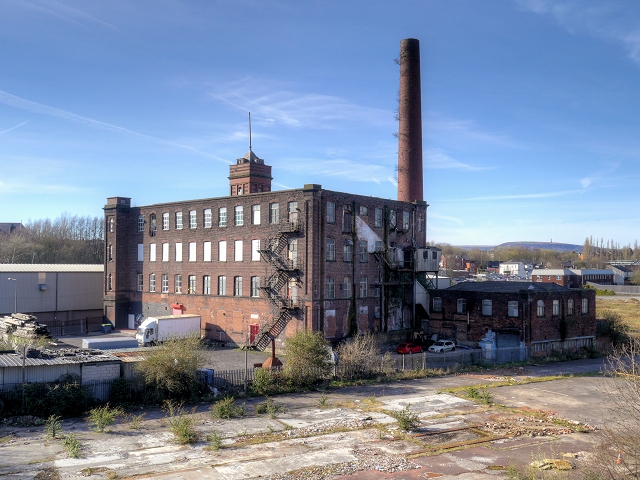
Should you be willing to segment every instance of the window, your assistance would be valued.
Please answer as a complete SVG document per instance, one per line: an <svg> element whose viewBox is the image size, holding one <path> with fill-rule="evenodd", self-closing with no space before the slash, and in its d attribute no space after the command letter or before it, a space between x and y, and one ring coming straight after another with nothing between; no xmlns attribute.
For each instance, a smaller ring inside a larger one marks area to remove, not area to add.
<svg viewBox="0 0 640 480"><path fill-rule="evenodd" d="M227 208L225 207L221 207L220 209L219 207L218 217L219 215L218 222L218 226L221 227L226 227L227 225Z"/></svg>
<svg viewBox="0 0 640 480"><path fill-rule="evenodd" d="M326 298L329 299L334 299L335 297L335 286L334 279L330 277L329 277L327 278L326 279Z"/></svg>
<svg viewBox="0 0 640 480"><path fill-rule="evenodd" d="M394 229L396 226L396 211L394 210L389 210L389 228Z"/></svg>
<svg viewBox="0 0 640 480"><path fill-rule="evenodd" d="M145 221L144 219L144 215L139 215L138 217L137 228L138 226L137 231L139 232L143 232L144 230L144 225Z"/></svg>
<svg viewBox="0 0 640 480"><path fill-rule="evenodd" d="M383 210L380 208L376 208L375 211L375 217L374 226L378 228L381 228L383 224Z"/></svg>
<svg viewBox="0 0 640 480"><path fill-rule="evenodd" d="M351 287L352 285L350 277L344 277L343 282L343 298L350 298L351 296Z"/></svg>
<svg viewBox="0 0 640 480"><path fill-rule="evenodd" d="M569 299L567 305L567 314L569 315L573 315L574 313L574 301L573 299Z"/></svg>
<svg viewBox="0 0 640 480"><path fill-rule="evenodd" d="M188 278L188 294L195 294L196 292L196 276L194 275L189 275Z"/></svg>
<svg viewBox="0 0 640 480"><path fill-rule="evenodd" d="M178 262L182 262L182 243L180 242L176 242L175 247L175 261Z"/></svg>
<svg viewBox="0 0 640 480"><path fill-rule="evenodd" d="M508 316L511 317L518 317L518 302L516 301L508 301Z"/></svg>
<svg viewBox="0 0 640 480"><path fill-rule="evenodd" d="M261 223L261 212L260 205L252 205L252 225L260 225Z"/></svg>
<svg viewBox="0 0 640 480"><path fill-rule="evenodd" d="M366 298L367 296L367 277L361 277L359 286L360 292L360 298Z"/></svg>
<svg viewBox="0 0 640 480"><path fill-rule="evenodd" d="M352 253L353 249L351 240L346 240L343 249L343 261L346 262L352 262Z"/></svg>
<svg viewBox="0 0 640 480"><path fill-rule="evenodd" d="M196 229L197 227L197 213L195 210L191 210L189 213L189 228L192 229Z"/></svg>
<svg viewBox="0 0 640 480"><path fill-rule="evenodd" d="M153 292L152 293L156 291L156 278L154 273L153 273L149 275L149 292Z"/></svg>
<svg viewBox="0 0 640 480"><path fill-rule="evenodd" d="M379 298L381 294L381 288L379 284L381 283L381 281L380 277L378 277L375 282L374 292L374 296L375 298Z"/></svg>
<svg viewBox="0 0 640 480"><path fill-rule="evenodd" d="M190 242L189 244L188 257L188 261L191 262L195 262L196 260L196 242Z"/></svg>
<svg viewBox="0 0 640 480"><path fill-rule="evenodd" d="M154 262L156 261L156 245L155 243L151 243L150 246L150 254L149 261Z"/></svg>
<svg viewBox="0 0 640 480"><path fill-rule="evenodd" d="M555 279L558 280L562 280L562 275L556 275Z"/></svg>
<svg viewBox="0 0 640 480"><path fill-rule="evenodd" d="M227 242L225 241L219 241L218 244L218 261L222 262L226 262L227 246Z"/></svg>
<svg viewBox="0 0 640 480"><path fill-rule="evenodd" d="M222 296L226 295L226 276L219 276L218 279L218 295Z"/></svg>
<svg viewBox="0 0 640 480"><path fill-rule="evenodd" d="M234 296L242 296L242 277L237 276L235 277L234 278Z"/></svg>
<svg viewBox="0 0 640 480"><path fill-rule="evenodd" d="M545 305L543 300L538 300L537 303L537 316L540 317L544 317L545 313Z"/></svg>
<svg viewBox="0 0 640 480"><path fill-rule="evenodd" d="M466 313L466 299L465 299L459 298L461 299L457 299L457 312L458 314L462 314Z"/></svg>
<svg viewBox="0 0 640 480"><path fill-rule="evenodd" d="M212 258L211 255L212 247L212 243L209 241L205 241L203 244L203 261L206 262L211 262Z"/></svg>
<svg viewBox="0 0 640 480"><path fill-rule="evenodd" d="M254 277L256 276L252 277L251 278L251 297L259 297L260 295L260 277Z"/></svg>
<svg viewBox="0 0 640 480"><path fill-rule="evenodd" d="M403 211L403 231L407 231L409 230L409 226L410 220L409 222L410 217L410 213L405 211Z"/></svg>
<svg viewBox="0 0 640 480"><path fill-rule="evenodd" d="M441 312L442 310L442 298L440 297L434 297L433 300L433 312Z"/></svg>
<svg viewBox="0 0 640 480"><path fill-rule="evenodd" d="M175 217L176 229L180 230L183 229L183 216L182 212L176 212Z"/></svg>
<svg viewBox="0 0 640 480"><path fill-rule="evenodd" d="M107 287L108 291L111 291L112 289L112 275L113 274L109 273L107 283Z"/></svg>
<svg viewBox="0 0 640 480"><path fill-rule="evenodd" d="M326 219L327 223L335 223L335 203L331 202L327 202L326 207Z"/></svg>
<svg viewBox="0 0 640 480"><path fill-rule="evenodd" d="M156 224L156 215L154 214L150 214L150 230L149 232L150 236L155 236L156 234L157 225Z"/></svg>
<svg viewBox="0 0 640 480"><path fill-rule="evenodd" d="M269 207L270 207L269 212L269 222L273 224L275 224L279 223L279 204L277 203L271 203Z"/></svg>
<svg viewBox="0 0 640 480"><path fill-rule="evenodd" d="M113 217L110 217L109 222L109 232L112 233L114 232L115 226L115 221Z"/></svg>
<svg viewBox="0 0 640 480"><path fill-rule="evenodd" d="M243 210L243 206L236 206L234 210L235 214L234 219L234 224L237 226L243 226L244 224Z"/></svg>
<svg viewBox="0 0 640 480"><path fill-rule="evenodd" d="M143 281L143 274L137 274L137 291L139 292L143 291L143 286L144 288Z"/></svg>
<svg viewBox="0 0 640 480"><path fill-rule="evenodd" d="M204 228L211 228L212 226L212 210L210 209L205 209L204 212Z"/></svg>
<svg viewBox="0 0 640 480"><path fill-rule="evenodd" d="M359 242L359 260L362 264L363 263L368 261L368 241L366 240L362 240L360 241Z"/></svg>
<svg viewBox="0 0 640 480"><path fill-rule="evenodd" d="M260 261L260 241L259 239L255 239L251 241L251 261Z"/></svg>
<svg viewBox="0 0 640 480"><path fill-rule="evenodd" d="M582 314L586 314L589 313L589 303L588 298L583 298L582 301Z"/></svg>
<svg viewBox="0 0 640 480"><path fill-rule="evenodd" d="M169 292L168 275L166 274L162 274L161 281L161 293L167 293Z"/></svg>
<svg viewBox="0 0 640 480"><path fill-rule="evenodd" d="M169 230L169 214L170 213L166 212L162 214L162 230Z"/></svg>
<svg viewBox="0 0 640 480"><path fill-rule="evenodd" d="M203 275L203 289L202 291L204 295L210 295L211 293L211 278L209 275L205 275L204 277Z"/></svg>
<svg viewBox="0 0 640 480"><path fill-rule="evenodd" d="M108 247L108 260L111 261L113 260L113 246L110 244Z"/></svg>
<svg viewBox="0 0 640 480"><path fill-rule="evenodd" d="M560 304L559 300L553 300L552 309L553 315L555 316L559 316L560 314Z"/></svg>
<svg viewBox="0 0 640 480"><path fill-rule="evenodd" d="M547 280L551 280L551 276L549 276L551 275L547 276Z"/></svg>
<svg viewBox="0 0 640 480"><path fill-rule="evenodd" d="M382 252L383 250L383 245L382 241L375 241L374 247L374 251L377 252Z"/></svg>
<svg viewBox="0 0 640 480"><path fill-rule="evenodd" d="M335 261L335 240L330 238L326 238L326 260L329 261Z"/></svg>
<svg viewBox="0 0 640 480"><path fill-rule="evenodd" d="M293 202L288 202L288 221L292 223L297 222L299 213L297 200Z"/></svg>
<svg viewBox="0 0 640 480"><path fill-rule="evenodd" d="M482 315L488 316L492 315L492 301L487 299L483 300L482 301Z"/></svg>
<svg viewBox="0 0 640 480"><path fill-rule="evenodd" d="M343 211L343 226L342 231L345 233L351 233L352 231L352 214L351 205L345 205Z"/></svg>
<svg viewBox="0 0 640 480"><path fill-rule="evenodd" d="M174 277L174 281L175 293L180 294L182 293L182 281L181 274L176 274Z"/></svg>
<svg viewBox="0 0 640 480"><path fill-rule="evenodd" d="M243 241L241 240L235 240L234 243L234 261L239 262L243 261Z"/></svg>
<svg viewBox="0 0 640 480"><path fill-rule="evenodd" d="M368 216L368 210L366 206L360 206L359 210L360 212L360 216Z"/></svg>
<svg viewBox="0 0 640 480"><path fill-rule="evenodd" d="M169 243L162 243L162 261L164 262L168 262L169 260Z"/></svg>
<svg viewBox="0 0 640 480"><path fill-rule="evenodd" d="M542 280L542 276L538 275L537 277L536 275L536 282L542 282L543 278Z"/></svg>

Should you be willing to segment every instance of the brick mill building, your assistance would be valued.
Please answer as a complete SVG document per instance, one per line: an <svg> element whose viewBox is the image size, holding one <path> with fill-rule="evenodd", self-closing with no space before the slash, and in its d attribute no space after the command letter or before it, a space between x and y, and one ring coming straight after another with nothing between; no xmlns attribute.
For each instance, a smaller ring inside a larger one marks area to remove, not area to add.
<svg viewBox="0 0 640 480"><path fill-rule="evenodd" d="M427 204L423 199L419 45L415 39L401 41L398 183L398 201L326 190L312 183L296 190L271 191L271 168L251 150L230 167L230 196L133 207L129 197L110 197L104 207L105 223L104 316L117 327L132 327L144 317L186 313L200 315L205 337L242 344L248 339L255 348L264 348L273 338L278 344L301 328L321 332L332 341L360 333L424 327L428 297L423 272L437 272L441 251L426 245Z"/></svg>
<svg viewBox="0 0 640 480"><path fill-rule="evenodd" d="M516 347L521 344L532 346L535 352L542 353L568 348L590 347L595 345L596 325L596 291L589 289L570 289L554 283L545 284L526 282L464 282L449 288L433 292L430 299L430 322L431 332L443 337L470 344L480 342L489 330L496 333L496 347Z"/></svg>

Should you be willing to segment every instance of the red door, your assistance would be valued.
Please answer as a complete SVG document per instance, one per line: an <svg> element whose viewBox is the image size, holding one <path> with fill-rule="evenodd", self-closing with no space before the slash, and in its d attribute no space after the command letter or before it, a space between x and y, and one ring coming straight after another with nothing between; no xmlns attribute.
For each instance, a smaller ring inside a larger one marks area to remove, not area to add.
<svg viewBox="0 0 640 480"><path fill-rule="evenodd" d="M250 344L254 344L253 343L259 331L259 324L250 324Z"/></svg>

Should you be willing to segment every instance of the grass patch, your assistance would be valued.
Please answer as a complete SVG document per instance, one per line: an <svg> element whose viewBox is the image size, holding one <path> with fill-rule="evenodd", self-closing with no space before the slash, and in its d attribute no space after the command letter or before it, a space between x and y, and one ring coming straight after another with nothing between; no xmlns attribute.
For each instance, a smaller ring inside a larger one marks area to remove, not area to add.
<svg viewBox="0 0 640 480"><path fill-rule="evenodd" d="M632 298L627 300L620 298L607 298L597 302L596 303L596 318L601 319L604 311L610 311L619 315L622 321L629 326L632 334L637 336L640 335L640 301Z"/></svg>
<svg viewBox="0 0 640 480"><path fill-rule="evenodd" d="M420 426L421 422L418 415L410 410L410 404L406 404L408 405L399 411L385 411L385 413L391 416L396 419L398 426L401 430L409 432L416 430Z"/></svg>
<svg viewBox="0 0 640 480"><path fill-rule="evenodd" d="M462 392L466 392L464 394L468 399L480 404L488 405L493 404L491 395L486 388L468 387Z"/></svg>
<svg viewBox="0 0 640 480"><path fill-rule="evenodd" d="M243 417L245 413L245 409L244 405L237 405L235 399L229 395L211 406L210 413L211 419L220 419L218 418L226 419Z"/></svg>

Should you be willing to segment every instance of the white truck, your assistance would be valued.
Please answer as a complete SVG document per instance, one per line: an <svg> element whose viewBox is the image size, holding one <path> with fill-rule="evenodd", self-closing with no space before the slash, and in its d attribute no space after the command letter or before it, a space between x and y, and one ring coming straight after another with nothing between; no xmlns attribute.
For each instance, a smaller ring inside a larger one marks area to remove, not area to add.
<svg viewBox="0 0 640 480"><path fill-rule="evenodd" d="M191 336L196 336L200 337L201 331L201 317L197 315L168 315L170 316L149 317L137 328L136 339L139 346L147 346L151 344L158 343L171 339L185 338Z"/></svg>

